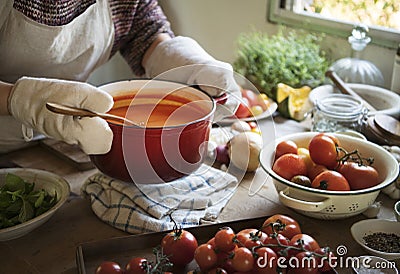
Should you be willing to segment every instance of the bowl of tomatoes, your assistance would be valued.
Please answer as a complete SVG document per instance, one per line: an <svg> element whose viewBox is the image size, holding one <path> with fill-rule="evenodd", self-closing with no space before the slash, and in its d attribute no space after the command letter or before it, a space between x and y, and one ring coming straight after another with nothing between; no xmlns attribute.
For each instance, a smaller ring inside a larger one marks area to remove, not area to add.
<svg viewBox="0 0 400 274"><path fill-rule="evenodd" d="M399 166L395 158L388 152L380 146L369 141L354 137L340 134L311 132L304 132L283 136L265 146L260 153L260 165L270 176L281 201L285 205L305 215L321 219L338 219L345 218L360 214L373 204L381 189L392 183L397 177L399 173Z"/></svg>

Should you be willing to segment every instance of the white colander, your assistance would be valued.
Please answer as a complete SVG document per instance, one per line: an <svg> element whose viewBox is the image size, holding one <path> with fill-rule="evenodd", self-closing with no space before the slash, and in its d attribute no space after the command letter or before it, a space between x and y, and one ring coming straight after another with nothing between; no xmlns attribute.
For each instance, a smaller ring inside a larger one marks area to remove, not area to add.
<svg viewBox="0 0 400 274"><path fill-rule="evenodd" d="M283 204L297 211L302 214L319 219L340 219L360 214L373 204L381 189L393 182L397 177L399 173L399 166L396 160L391 154L381 147L371 142L350 136L342 135L336 135L341 142L341 146L350 151L358 149L363 157L374 157L374 165L379 174L381 183L373 187L361 190L345 191L332 191L316 189L303 186L289 181L276 174L272 169L275 153L275 146L282 141L289 140L293 140L300 147L304 147L308 148L309 140L318 133L312 132L303 132L284 136L268 144L261 150L260 157L261 166L271 177L280 200Z"/></svg>

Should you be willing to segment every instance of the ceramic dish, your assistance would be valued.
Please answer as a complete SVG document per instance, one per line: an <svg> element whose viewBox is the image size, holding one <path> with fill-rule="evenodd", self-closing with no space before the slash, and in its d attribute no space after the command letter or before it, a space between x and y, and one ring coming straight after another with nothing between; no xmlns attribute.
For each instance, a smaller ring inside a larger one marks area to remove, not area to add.
<svg viewBox="0 0 400 274"><path fill-rule="evenodd" d="M380 257L374 256L361 256L357 258L358 260L358 264L352 266L353 269L356 274L398 274L398 270L397 270L394 262L391 262L387 260Z"/></svg>
<svg viewBox="0 0 400 274"><path fill-rule="evenodd" d="M239 118L226 118L218 122L218 124L223 125L228 125L233 123L239 120L247 122L257 121L260 120L265 119L272 116L275 111L276 111L278 107L277 103L276 103L271 100L270 101L270 105L267 110L260 114L260 115L243 118L237 119Z"/></svg>
<svg viewBox="0 0 400 274"><path fill-rule="evenodd" d="M398 118L400 117L400 108L398 107L400 104L400 96L392 91L378 87L369 85L351 83L347 85L358 94L370 103L377 111L368 113L371 115L374 115L378 113L385 114ZM315 105L316 101L322 98L330 95L337 92L332 85L324 85L313 89L309 95L310 102Z"/></svg>
<svg viewBox="0 0 400 274"><path fill-rule="evenodd" d="M57 193L58 201L53 207L44 213L28 221L8 228L0 229L0 241L5 241L18 238L30 232L43 224L50 219L53 215L66 201L69 196L70 191L70 187L67 181L55 174L45 171L35 169L15 168L10 168L8 169L0 169L0 185L4 184L6 174L10 173L18 176L30 183L35 183L35 189L44 189L51 195Z"/></svg>
<svg viewBox="0 0 400 274"><path fill-rule="evenodd" d="M365 242L364 237L371 234L379 232L388 233L393 233L399 236L400 230L400 223L395 221L386 220L378 219L367 219L369 220L364 220L354 223L351 228L351 233L355 241L363 247L365 251L372 255L384 258L385 259L392 260L400 258L400 253L388 253L379 251L371 248L367 246Z"/></svg>

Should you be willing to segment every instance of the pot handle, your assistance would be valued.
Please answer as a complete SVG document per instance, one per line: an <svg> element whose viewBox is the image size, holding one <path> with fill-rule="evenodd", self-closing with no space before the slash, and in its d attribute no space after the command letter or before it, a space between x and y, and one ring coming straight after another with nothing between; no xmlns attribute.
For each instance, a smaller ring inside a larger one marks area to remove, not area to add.
<svg viewBox="0 0 400 274"><path fill-rule="evenodd" d="M313 212L318 212L329 206L331 203L331 199L327 198L321 201L307 201L292 197L289 194L289 188L280 191L279 194L279 198L282 203L287 206L294 209Z"/></svg>

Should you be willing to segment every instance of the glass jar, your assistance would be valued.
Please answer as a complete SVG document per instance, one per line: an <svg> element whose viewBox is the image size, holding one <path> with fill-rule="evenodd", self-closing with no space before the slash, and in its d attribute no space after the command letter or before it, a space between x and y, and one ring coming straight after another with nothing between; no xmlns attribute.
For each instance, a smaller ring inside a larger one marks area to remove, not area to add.
<svg viewBox="0 0 400 274"><path fill-rule="evenodd" d="M362 101L349 95L341 94L335 94L317 100L312 115L312 131L321 132L340 132L352 130L353 131L361 131L364 118L367 114L367 110L363 105Z"/></svg>

